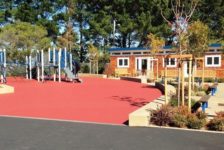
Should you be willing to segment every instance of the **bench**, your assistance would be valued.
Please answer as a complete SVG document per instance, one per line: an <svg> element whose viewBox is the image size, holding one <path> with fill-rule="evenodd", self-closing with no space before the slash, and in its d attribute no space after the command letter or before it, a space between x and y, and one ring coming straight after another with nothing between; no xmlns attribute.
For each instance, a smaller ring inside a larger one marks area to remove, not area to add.
<svg viewBox="0 0 224 150"><path fill-rule="evenodd" d="M116 68L115 71L115 76L117 77L124 76L128 76L132 75L128 72L128 68Z"/></svg>
<svg viewBox="0 0 224 150"><path fill-rule="evenodd" d="M205 112L205 108L208 108L208 100L209 100L211 96L210 95L206 95L202 97L201 98L198 102L202 104L201 107L202 105L202 111Z"/></svg>

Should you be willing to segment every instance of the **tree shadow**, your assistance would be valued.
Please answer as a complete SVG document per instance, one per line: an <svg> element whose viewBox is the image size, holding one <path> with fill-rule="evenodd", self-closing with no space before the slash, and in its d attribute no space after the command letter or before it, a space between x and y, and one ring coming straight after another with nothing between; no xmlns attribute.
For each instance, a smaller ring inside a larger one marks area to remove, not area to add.
<svg viewBox="0 0 224 150"><path fill-rule="evenodd" d="M147 104L148 103L150 102L143 98L136 98L125 96L112 96L112 99L119 101L127 102L128 103L132 106L139 107L141 107Z"/></svg>

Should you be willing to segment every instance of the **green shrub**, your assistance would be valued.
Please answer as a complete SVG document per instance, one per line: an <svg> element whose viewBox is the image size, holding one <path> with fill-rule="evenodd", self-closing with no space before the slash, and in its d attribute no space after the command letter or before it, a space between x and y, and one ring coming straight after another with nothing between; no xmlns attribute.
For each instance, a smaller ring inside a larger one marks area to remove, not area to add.
<svg viewBox="0 0 224 150"><path fill-rule="evenodd" d="M197 93L196 91L196 96L205 96L206 94L206 92L204 91L198 91Z"/></svg>
<svg viewBox="0 0 224 150"><path fill-rule="evenodd" d="M173 113L171 126L180 127L186 127L187 123L187 118L189 114L188 109L188 107L186 106L182 106L173 108L174 109Z"/></svg>
<svg viewBox="0 0 224 150"><path fill-rule="evenodd" d="M191 129L200 129L205 126L206 122L206 120L204 119L199 119L196 114L190 114L192 115L188 115L187 122L187 127Z"/></svg>
<svg viewBox="0 0 224 150"><path fill-rule="evenodd" d="M168 125L176 127L182 127L180 128L187 127L193 129L200 129L205 126L206 122L206 118L207 118L206 114L202 112L192 113L188 111L188 107L187 106L173 107L169 105L164 105L159 109L153 112L152 115L151 119L150 121L156 125L162 126L166 126ZM220 116L224 116L224 112L223 114L219 115Z"/></svg>
<svg viewBox="0 0 224 150"><path fill-rule="evenodd" d="M191 107L193 107L197 102L195 99L191 99Z"/></svg>
<svg viewBox="0 0 224 150"><path fill-rule="evenodd" d="M175 97L171 97L170 102L169 100L170 105L174 107L174 106L178 106L178 99Z"/></svg>
<svg viewBox="0 0 224 150"><path fill-rule="evenodd" d="M82 65L81 66L80 72L81 71L83 73L89 73L90 71L90 69L88 65L86 64Z"/></svg>
<svg viewBox="0 0 224 150"><path fill-rule="evenodd" d="M224 83L224 78L219 78L218 81L220 83Z"/></svg>
<svg viewBox="0 0 224 150"><path fill-rule="evenodd" d="M174 114L172 117L172 121L171 126L179 127L182 128L186 126L187 122L187 116L186 116L182 114Z"/></svg>
<svg viewBox="0 0 224 150"><path fill-rule="evenodd" d="M204 112L198 112L194 115L196 115L198 119L203 120L204 120L208 117L207 116Z"/></svg>
<svg viewBox="0 0 224 150"><path fill-rule="evenodd" d="M213 78L204 78L204 82L214 82L216 80Z"/></svg>
<svg viewBox="0 0 224 150"><path fill-rule="evenodd" d="M208 129L211 130L220 131L224 131L224 111L220 111L222 112L218 112L216 117L215 117L211 120L210 121L207 125Z"/></svg>
<svg viewBox="0 0 224 150"><path fill-rule="evenodd" d="M21 76L25 76L26 74L26 68L22 66L11 66L7 67L7 76L16 76L14 77Z"/></svg>
<svg viewBox="0 0 224 150"><path fill-rule="evenodd" d="M170 124L171 123L172 111L172 107L168 105L165 105L160 108L161 109L156 110L152 113L151 122L155 124L155 125L162 126L166 126Z"/></svg>
<svg viewBox="0 0 224 150"><path fill-rule="evenodd" d="M176 96L172 96L169 102L170 105L174 107L178 106L178 100ZM194 106L197 101L195 99L191 99L191 107ZM185 99L185 106L189 105L188 104L188 99ZM180 106L181 104L181 99L180 101Z"/></svg>
<svg viewBox="0 0 224 150"><path fill-rule="evenodd" d="M202 92L202 91L206 92L208 88L208 86L206 90L205 87L201 87L201 86L194 85L194 90L197 94L197 92Z"/></svg>
<svg viewBox="0 0 224 150"><path fill-rule="evenodd" d="M215 118L213 119L209 122L207 126L209 130L222 131L224 131L224 119L222 118Z"/></svg>

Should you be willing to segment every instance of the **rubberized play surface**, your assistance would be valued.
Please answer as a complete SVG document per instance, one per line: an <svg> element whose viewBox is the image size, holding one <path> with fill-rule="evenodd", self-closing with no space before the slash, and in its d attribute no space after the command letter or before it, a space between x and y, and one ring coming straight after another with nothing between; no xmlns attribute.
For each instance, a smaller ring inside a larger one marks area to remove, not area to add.
<svg viewBox="0 0 224 150"><path fill-rule="evenodd" d="M28 117L55 119L69 120L93 122L105 123L122 124L128 120L128 114L149 102L159 97L162 93L157 89L143 84L127 81L115 80L98 78L86 77L82 79L84 83L71 83L61 82L61 83L50 81L43 83L39 83L35 80L28 80L21 78L8 78L8 84L15 87L15 93L13 94L0 95L0 115L4 115Z"/></svg>

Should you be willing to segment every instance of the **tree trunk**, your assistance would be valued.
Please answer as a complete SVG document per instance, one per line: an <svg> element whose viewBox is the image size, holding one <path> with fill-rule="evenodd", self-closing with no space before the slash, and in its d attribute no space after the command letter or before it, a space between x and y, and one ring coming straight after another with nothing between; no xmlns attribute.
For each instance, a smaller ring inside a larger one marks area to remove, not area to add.
<svg viewBox="0 0 224 150"><path fill-rule="evenodd" d="M82 38L83 40L83 36L82 29L83 31L82 21L80 21L79 25L80 39L80 44L79 42L80 46L80 54L79 55L81 64L84 60L84 52L83 43Z"/></svg>
<svg viewBox="0 0 224 150"><path fill-rule="evenodd" d="M168 104L168 89L167 89L167 66L166 63L165 63L165 75L164 75L165 81L164 81L164 85L165 85L165 104ZM166 60L167 58L165 58ZM165 62L166 62L166 61Z"/></svg>
<svg viewBox="0 0 224 150"><path fill-rule="evenodd" d="M128 47L126 46L127 42L127 34L123 34L122 41L122 47L124 48Z"/></svg>
<svg viewBox="0 0 224 150"><path fill-rule="evenodd" d="M203 62L202 67L202 83L201 85L203 88L204 84L204 77L205 71L204 73L205 68L205 64L203 63L205 63L203 58L202 62L203 60L202 64Z"/></svg>
<svg viewBox="0 0 224 150"><path fill-rule="evenodd" d="M182 103L181 104L183 107L185 102L183 101L185 100L184 97L184 91L185 93L184 89L185 91L184 86L184 64L182 61L181 68L182 71L181 76L181 81L182 79L181 83L182 82L181 86L182 85L181 90L182 98L181 96Z"/></svg>
<svg viewBox="0 0 224 150"><path fill-rule="evenodd" d="M194 58L192 61L192 89L194 90L195 76L195 68L196 62ZM190 70L189 69L189 71L190 71Z"/></svg>
<svg viewBox="0 0 224 150"><path fill-rule="evenodd" d="M192 60L190 57L189 66L189 76L188 80L189 79L188 84L189 88L188 86L188 111L191 112L191 79L192 65Z"/></svg>
<svg viewBox="0 0 224 150"><path fill-rule="evenodd" d="M180 62L180 58L178 61L178 89L177 93L178 103L178 108L180 105L180 88L181 84L180 80L181 74Z"/></svg>
<svg viewBox="0 0 224 150"><path fill-rule="evenodd" d="M129 33L128 38L128 46L130 49L131 45L131 33Z"/></svg>

